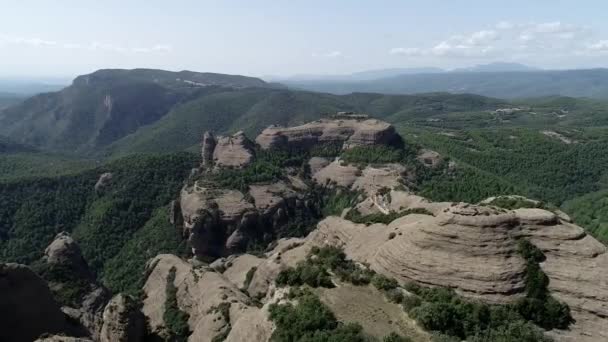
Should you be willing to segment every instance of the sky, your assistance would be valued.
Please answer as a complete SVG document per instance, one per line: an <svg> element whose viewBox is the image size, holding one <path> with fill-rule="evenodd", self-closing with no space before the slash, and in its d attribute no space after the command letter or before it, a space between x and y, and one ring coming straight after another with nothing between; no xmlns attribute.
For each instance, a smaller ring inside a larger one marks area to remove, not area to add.
<svg viewBox="0 0 608 342"><path fill-rule="evenodd" d="M438 67L449 69L493 62L516 62L548 69L608 67L608 0L561 0L427 0L423 1L393 0L181 0L106 0L102 1L84 0L0 0L0 77L71 77L103 68L152 68L216 72L257 76L285 76L301 74L343 74L365 70L389 68Z"/></svg>

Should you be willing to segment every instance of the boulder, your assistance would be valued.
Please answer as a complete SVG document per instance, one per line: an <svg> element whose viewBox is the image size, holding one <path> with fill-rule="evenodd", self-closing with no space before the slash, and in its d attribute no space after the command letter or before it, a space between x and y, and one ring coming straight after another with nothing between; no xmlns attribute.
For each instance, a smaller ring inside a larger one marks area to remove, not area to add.
<svg viewBox="0 0 608 342"><path fill-rule="evenodd" d="M34 340L44 333L59 333L65 331L66 323L64 315L45 282L28 267L24 265L8 263L0 263L0 341L28 342Z"/></svg>

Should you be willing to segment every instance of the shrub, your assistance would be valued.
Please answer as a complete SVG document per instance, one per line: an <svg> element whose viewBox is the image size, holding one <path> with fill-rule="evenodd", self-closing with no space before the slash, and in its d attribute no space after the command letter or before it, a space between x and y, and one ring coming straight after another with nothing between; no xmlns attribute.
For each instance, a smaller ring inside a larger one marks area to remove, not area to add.
<svg viewBox="0 0 608 342"><path fill-rule="evenodd" d="M375 274L372 279L372 283L378 290L387 291L395 289L398 287L398 282L393 278L389 278L385 276L379 274Z"/></svg>
<svg viewBox="0 0 608 342"><path fill-rule="evenodd" d="M274 304L270 306L270 319L275 323L276 327L271 338L272 341L283 342L321 342L325 341L340 342L362 342L366 341L363 335L361 326L357 324L343 324L339 322L329 308L320 301L316 296L309 292L299 294L297 305L289 304Z"/></svg>

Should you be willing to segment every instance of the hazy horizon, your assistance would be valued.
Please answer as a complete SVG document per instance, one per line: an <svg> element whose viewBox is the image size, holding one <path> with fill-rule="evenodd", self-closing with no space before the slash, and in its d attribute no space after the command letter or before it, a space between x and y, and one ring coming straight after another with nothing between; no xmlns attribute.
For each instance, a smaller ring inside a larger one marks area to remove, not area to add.
<svg viewBox="0 0 608 342"><path fill-rule="evenodd" d="M104 68L148 68L202 71L256 76L337 75L375 69L433 67L451 69L495 62L519 63L546 69L573 69L605 67L608 54L608 25L601 15L608 6L605 2L589 1L582 7L579 2L542 0L533 2L516 0L503 4L477 0L455 2L382 0L373 2L344 0L295 2L257 1L183 1L176 3L137 0L126 3L115 0L86 4L72 0L65 0L61 6L45 1L5 2L0 17L0 48L3 58L0 68L0 78L54 77L69 78Z"/></svg>

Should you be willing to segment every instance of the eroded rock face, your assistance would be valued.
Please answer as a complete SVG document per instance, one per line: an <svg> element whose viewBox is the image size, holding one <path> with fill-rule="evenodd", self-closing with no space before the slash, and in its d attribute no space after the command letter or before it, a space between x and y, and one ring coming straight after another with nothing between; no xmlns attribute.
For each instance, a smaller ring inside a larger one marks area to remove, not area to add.
<svg viewBox="0 0 608 342"><path fill-rule="evenodd" d="M152 332L162 337L165 333L165 323L163 319L166 297L167 277L171 269L175 268L175 276L174 285L177 289L177 302L179 309L189 314L188 324L192 333L189 338L190 341L212 341L214 337L223 334L227 335L226 341L268 341L273 330L273 325L268 318L268 307L259 308L253 305L249 297L225 276L217 272L202 268L197 268L173 255L160 255L149 262L150 274L143 289L146 295L144 302L143 312L147 318ZM222 307L228 308L222 311Z"/></svg>
<svg viewBox="0 0 608 342"><path fill-rule="evenodd" d="M45 250L45 254L43 258L48 264L60 265L64 266L77 273L79 277L92 279L93 277L83 256L79 246L67 232L60 232L55 238L49 246Z"/></svg>
<svg viewBox="0 0 608 342"><path fill-rule="evenodd" d="M307 148L320 143L340 144L347 149L355 146L385 144L392 144L398 136L393 126L387 123L374 119L359 120L355 119L322 119L317 121L294 127L278 127L272 126L267 128L256 138L256 142L264 149L275 148L293 147L298 148Z"/></svg>
<svg viewBox="0 0 608 342"><path fill-rule="evenodd" d="M201 144L201 152L202 162L201 166L204 168L208 168L213 166L213 154L216 146L216 142L215 138L211 132L208 131L204 133L203 138Z"/></svg>
<svg viewBox="0 0 608 342"><path fill-rule="evenodd" d="M100 192L102 191L109 186L112 180L113 174L108 172L106 173L101 174L97 182L96 183L94 188L96 192Z"/></svg>
<svg viewBox="0 0 608 342"><path fill-rule="evenodd" d="M231 136L226 136L218 137L216 145L213 154L213 162L216 167L226 167L241 168L250 164L254 158L254 144L247 138L243 132L238 132Z"/></svg>
<svg viewBox="0 0 608 342"><path fill-rule="evenodd" d="M269 240L276 230L288 222L290 212L299 210L310 211L313 216L315 208L309 208L302 195L290 184L281 181L273 184L262 184L252 185L246 195L237 190L204 188L197 184L193 186L182 189L180 197L180 206L183 217L183 235L188 238L193 249L193 253L198 256L212 256L217 257L244 250L250 241L264 241Z"/></svg>
<svg viewBox="0 0 608 342"><path fill-rule="evenodd" d="M145 333L145 322L144 317L138 309L137 304L133 298L122 294L118 294L111 299L104 309L103 318L103 324L100 335L100 342L135 342L142 341Z"/></svg>
<svg viewBox="0 0 608 342"><path fill-rule="evenodd" d="M83 257L79 246L71 237L68 233L62 232L57 235L53 241L45 250L45 254L43 260L49 268L61 269L72 274L73 280L83 283L86 287L86 291L74 306L66 306L62 307L63 313L75 321L79 321L86 333L94 339L98 341L103 322L103 310L110 297L109 291L102 285L97 282L88 265ZM48 285L55 291L60 291L65 286L71 285L52 281Z"/></svg>
<svg viewBox="0 0 608 342"><path fill-rule="evenodd" d="M54 299L46 283L25 265L0 263L0 341L31 342L44 333L58 333L64 331L66 324L64 316L58 304Z"/></svg>

